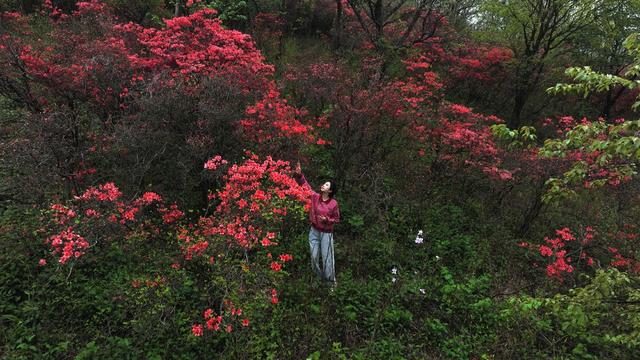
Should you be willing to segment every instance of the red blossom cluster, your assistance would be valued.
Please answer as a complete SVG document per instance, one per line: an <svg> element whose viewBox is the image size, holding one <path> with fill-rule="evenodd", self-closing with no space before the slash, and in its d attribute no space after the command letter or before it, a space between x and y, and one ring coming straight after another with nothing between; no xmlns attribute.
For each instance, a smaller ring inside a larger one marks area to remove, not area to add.
<svg viewBox="0 0 640 360"><path fill-rule="evenodd" d="M498 117L482 115L463 105L450 103L444 100L444 85L438 75L433 71L430 57L422 54L416 58L404 62L409 76L405 78L386 82L365 82L344 70L341 64L313 63L299 70L287 73L286 78L293 85L291 91L300 102L309 103L318 120L316 127L319 131L327 131L327 137L332 142L339 138L342 142L357 141L344 138L344 133L354 132L381 141L391 134L402 134L413 146L419 155L433 161L446 163L455 168L468 170L476 169L498 180L510 180L514 174L502 166L503 150L496 145L490 126L502 122ZM371 69L365 68L360 75L364 76L369 71L375 72L375 66ZM305 88L305 93L295 93L298 88ZM385 129L386 134L378 134L379 129Z"/></svg>
<svg viewBox="0 0 640 360"><path fill-rule="evenodd" d="M85 238L73 232L75 230L70 226L60 232L49 237L46 242L50 244L54 256L59 256L59 263L64 264L72 258L78 258L84 254L86 249L91 245L85 240Z"/></svg>
<svg viewBox="0 0 640 360"><path fill-rule="evenodd" d="M77 216L75 211L64 206L60 204L54 204L51 206L52 214L52 219L55 223L63 225L67 223L71 219Z"/></svg>
<svg viewBox="0 0 640 360"><path fill-rule="evenodd" d="M486 174L494 178L505 181L511 179L512 175L511 171L500 168L501 161L501 149L497 146L489 126L502 121L494 116L486 116L475 113L470 109L461 105L455 104L450 104L448 111L452 118L457 118L456 121L451 121L445 118L441 121L442 127L442 143L454 149L453 154L443 156L443 159L453 159L456 152L462 152L467 156L464 160L464 165L468 165L472 167L480 169Z"/></svg>
<svg viewBox="0 0 640 360"><path fill-rule="evenodd" d="M456 81L464 80L468 79L480 81L484 83L498 81L504 78L505 74L505 64L513 58L513 53L510 49L499 47L477 46L464 46L456 49L448 53L444 56L449 71L449 75Z"/></svg>
<svg viewBox="0 0 640 360"><path fill-rule="evenodd" d="M305 124L300 120L307 115L306 111L298 109L288 104L286 99L282 99L279 92L274 89L270 89L261 100L246 109L246 118L240 121L245 137L252 142L261 143L266 143L282 137L289 139L294 138L302 139L302 142L314 142L315 138L312 134L313 126Z"/></svg>
<svg viewBox="0 0 640 360"><path fill-rule="evenodd" d="M282 253L278 255L271 254L277 245L278 232L285 216L293 209L300 213L301 208L310 206L308 190L298 185L293 177L289 162L268 158L261 161L257 155L247 152L248 159L239 164L230 164L218 154L207 161L204 167L210 171L218 170L223 173L224 186L215 193L211 193L209 199L214 210L211 215L202 217L196 223L177 228L177 237L184 260L188 263L185 268L219 272L225 279L223 286L232 288L227 291L240 291L232 287L239 282L243 287L247 286L247 280L239 280L250 274L252 281L258 279L261 284L272 283L282 272L284 264L293 260L293 255ZM216 331L224 330L230 332L242 310L234 307L231 302L226 301L216 316L210 309L205 312L204 324L193 324L192 333L196 336L202 336L207 330ZM278 301L277 292L274 288L271 293L271 302L275 305ZM250 261L246 254L250 251L259 255ZM241 324L248 327L248 319L244 318ZM174 269L181 266L173 264ZM228 315L224 309L228 309Z"/></svg>
<svg viewBox="0 0 640 360"><path fill-rule="evenodd" d="M92 200L96 200L102 202L114 202L123 195L114 183L105 183L97 187L92 187L88 189L81 195L76 197L77 200L87 201Z"/></svg>
<svg viewBox="0 0 640 360"><path fill-rule="evenodd" d="M125 90L126 85L121 83L123 76L130 72L129 65L126 60L126 50L121 42L112 38L106 39L83 39L78 35L74 35L66 30L60 30L56 37L60 38L60 47L46 47L38 50L30 45L23 45L18 60L23 64L25 72L35 80L46 85L44 89L49 94L43 94L39 101L43 105L60 98L72 96L80 100L92 101L97 106L119 108L121 101L119 94ZM92 55L98 52L102 54L103 63L88 60ZM60 53L62 47L67 48L67 54ZM68 50L71 46L74 50Z"/></svg>
<svg viewBox="0 0 640 360"><path fill-rule="evenodd" d="M228 164L228 161L223 159L220 155L216 155L216 156L210 159L204 164L204 168L208 170L215 171L219 166Z"/></svg>
<svg viewBox="0 0 640 360"><path fill-rule="evenodd" d="M576 119L571 116L558 116L554 118L545 118L542 122L543 128L548 128L554 130L556 135L560 136L571 130L578 125L586 125L591 123L591 121L584 117L581 119Z"/></svg>
<svg viewBox="0 0 640 360"><path fill-rule="evenodd" d="M93 14L98 13L104 11L107 5L104 1L98 0L90 0L92 1L78 2L76 4L76 9L73 13L73 15Z"/></svg>
<svg viewBox="0 0 640 360"><path fill-rule="evenodd" d="M132 23L119 23L106 2L94 1L76 3L78 10L68 15L57 15L50 19L49 42L20 35L30 31L28 17L15 14L2 14L0 58L5 65L0 71L0 76L8 79L15 94L5 94L27 104L34 114L42 115L48 123L59 121L53 117L52 109L81 108L86 105L100 119L102 128L80 129L79 137L87 143L85 148L75 150L82 163L73 163L63 172L75 174L64 181L72 181L76 189L79 179L98 171L88 155L96 153L98 138L115 140L111 133L119 126L133 126L144 106L141 102L148 94L170 87L192 99L202 96L208 86L224 86L246 97L247 107L244 121L235 121L229 129L251 140L259 139L261 144L280 142L290 143L291 137L300 142L316 143L324 141L312 135L314 119L305 117L305 112L290 105L282 98L272 78L274 67L265 63L263 55L255 46L249 35L223 27L214 10L204 8L189 15L165 20L164 27L146 27ZM208 138L197 119L199 132L186 135L186 141L197 142Z"/></svg>
<svg viewBox="0 0 640 360"><path fill-rule="evenodd" d="M406 68L412 76L403 81L398 81L391 84L391 89L398 91L402 98L409 106L408 111L418 114L422 111L431 111L440 104L444 95L443 91L444 85L437 74L431 70L431 63L427 62L423 55L416 60L405 61Z"/></svg>
<svg viewBox="0 0 640 360"><path fill-rule="evenodd" d="M168 208L163 204L161 196L153 192L147 192L130 202L126 202L121 199L123 194L114 183L107 183L94 187L90 187L83 194L76 196L74 202L67 206L60 204L52 204L50 215L52 223L51 236L45 241L50 245L53 256L59 257L58 261L63 264L72 259L77 259L86 253L87 249L96 244L102 239L118 235L115 233L126 234L135 230L134 224L141 227L150 226L154 233L159 233L157 226L144 221L141 217L144 209L149 209L152 214L154 210L161 214L165 224L172 223L184 215L174 203ZM109 231L101 232L96 230L109 226ZM113 225L117 225L118 232L114 233ZM88 235L92 235L89 241Z"/></svg>
<svg viewBox="0 0 640 360"><path fill-rule="evenodd" d="M156 280L146 279L135 279L131 281L131 286L134 288L139 288L143 286L147 287L148 288L154 288L159 286L164 285L167 283L167 278L164 276L158 276L154 279Z"/></svg>
<svg viewBox="0 0 640 360"><path fill-rule="evenodd" d="M197 4L203 1L204 0L187 0L186 5L185 3L186 7L191 7L195 5L193 4Z"/></svg>
<svg viewBox="0 0 640 360"><path fill-rule="evenodd" d="M242 315L244 315L243 309L235 306L233 302L229 300L224 300L218 314L215 313L213 309L207 308L203 313L204 325L197 323L192 325L192 334L197 337L203 336L205 329L209 331L218 332L223 330L228 333L232 332L234 328L234 323L238 323L243 327L249 327L249 319Z"/></svg>
<svg viewBox="0 0 640 360"><path fill-rule="evenodd" d="M230 167L224 177L226 184L218 193L210 195L210 200L217 202L214 214L209 217L200 219L199 226L190 236L186 234L181 238L188 244L187 249L193 249L196 243L204 241L219 244L222 238L224 244L250 250L258 246L264 248L276 246L277 233L273 231L288 213L290 207L296 203L304 204L308 209L309 195L306 189L298 185L292 175L289 163L285 161L275 160L270 157L261 162L256 155L250 154L250 158L241 164L235 164ZM271 261L273 257L270 252L265 255L269 268L278 273L284 263L294 259L290 254L281 254L278 261ZM204 252L202 256L208 257ZM267 213L269 218L264 218ZM219 164L223 161L218 159Z"/></svg>
<svg viewBox="0 0 640 360"><path fill-rule="evenodd" d="M640 261L637 260L636 251L640 235L637 231L637 225L631 224L624 224L623 229L616 232L608 234L615 242L618 246L608 246L607 249L608 253L613 256L610 265L621 269L626 269L636 274L640 273Z"/></svg>
<svg viewBox="0 0 640 360"><path fill-rule="evenodd" d="M621 268L629 267L631 264L632 259L626 258L620 254L617 248L612 247L608 247L608 251L613 255L613 261L611 262L611 266L618 267L623 267Z"/></svg>
<svg viewBox="0 0 640 360"><path fill-rule="evenodd" d="M584 181L583 186L586 188L590 188L593 181L602 179L606 180L606 184L615 187L620 185L624 182L629 182L632 178L631 176L622 174L618 171L614 169L613 170L602 168L591 162L591 168L587 176L587 180ZM597 155L591 157L596 158L599 156Z"/></svg>
<svg viewBox="0 0 640 360"><path fill-rule="evenodd" d="M267 77L273 73L273 66L264 63L264 57L255 47L249 35L233 30L225 29L216 15L216 11L211 9L201 9L190 15L165 20L165 27L161 29L147 28L131 23L113 26L115 30L130 35L125 38L133 42L128 46L137 50L128 56L133 68L142 71L157 72L167 70L172 78L185 76L194 79L198 76L213 77L221 77L242 85L246 91L265 88L268 82Z"/></svg>
<svg viewBox="0 0 640 360"><path fill-rule="evenodd" d="M142 196L135 201L134 204L138 206L146 206L150 205L154 202L162 202L162 200L161 196L153 192L145 192Z"/></svg>
<svg viewBox="0 0 640 360"><path fill-rule="evenodd" d="M628 160L615 155L613 156L603 150L597 150L589 151L584 149L588 146L583 147L567 150L564 159L559 159L567 165L580 162L585 166L585 179L581 185L585 188L591 188L595 182L603 183L615 187L631 180L631 176L623 174L618 167L628 165ZM549 117L543 121L543 127L554 130L554 135L563 136L569 131L580 125L588 125L594 123L586 118L577 120L570 116L562 116L553 120ZM609 140L611 136L618 136L621 134L613 134L607 131L594 136L594 141L605 141ZM604 119L600 118L597 121L603 125Z"/></svg>
<svg viewBox="0 0 640 360"><path fill-rule="evenodd" d="M601 240L596 243L596 232L594 227L586 226L579 236L568 228L555 230L555 237L544 237L545 244L536 245L521 241L518 246L529 249L538 254L549 261L545 268L547 276L562 282L566 276L576 271L582 266L593 267L599 264L608 262L610 266L628 270L635 273L640 273L640 263L633 258L635 243L629 245L629 241L635 242L640 236L635 231L635 226L625 223L625 230L607 234L606 236L598 236ZM620 247L611 246L615 242L628 250L622 251ZM623 256L623 252L630 254ZM536 261L533 266L538 266Z"/></svg>
<svg viewBox="0 0 640 360"><path fill-rule="evenodd" d="M540 254L544 257L553 257L554 261L546 267L546 272L549 277L554 277L562 281L562 275L564 272L569 273L573 272L574 268L571 264L572 258L566 256L567 252L565 246L567 242L571 242L576 240L574 235L568 228L564 228L556 231L557 237L553 238L545 237L545 242L550 246L544 245L540 245L539 250ZM587 227L587 235L583 242L589 241L593 238L592 229ZM587 260L589 265L594 261L590 258Z"/></svg>
<svg viewBox="0 0 640 360"><path fill-rule="evenodd" d="M277 245L274 241L276 233L268 229L275 227L287 214L291 200L302 203L308 208L309 204L307 190L299 186L291 176L291 169L288 162L267 157L262 163L256 155L251 154L249 159L241 164L235 164L229 167L224 177L226 184L220 191L209 195L209 200L217 203L215 211L211 216L201 218L197 228L182 232L180 237L188 253L196 252L201 253L209 245L198 245L205 243L207 238L216 237L221 237L242 248L250 249L258 245L265 247ZM210 168L214 169L226 163L221 157L217 156L207 162ZM270 216L269 222L264 219L265 214Z"/></svg>
<svg viewBox="0 0 640 360"><path fill-rule="evenodd" d="M412 120L413 135L422 145L419 150L419 155L435 154L439 161L444 161L462 169L469 168L479 169L493 178L501 180L508 180L512 178L512 173L505 169L500 168L502 160L502 150L498 147L489 126L503 121L493 115L487 116L475 113L469 108L464 105L446 102L441 97L441 90L444 85L440 83L437 75L430 70L431 65L422 58L413 61L406 61L407 68L413 75L405 80L394 83L392 87L401 97L404 102L393 112L398 116L406 117Z"/></svg>
<svg viewBox="0 0 640 360"><path fill-rule="evenodd" d="M161 214L162 212L162 218L164 223L166 224L170 224L174 223L184 216L184 212L183 212L178 208L177 204L172 204L168 206L170 207L162 207L158 209Z"/></svg>

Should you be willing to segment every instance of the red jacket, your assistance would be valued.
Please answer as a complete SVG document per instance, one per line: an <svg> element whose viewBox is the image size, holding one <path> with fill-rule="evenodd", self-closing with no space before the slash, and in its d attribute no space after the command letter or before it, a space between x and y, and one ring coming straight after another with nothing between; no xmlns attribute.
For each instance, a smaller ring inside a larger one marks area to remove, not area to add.
<svg viewBox="0 0 640 360"><path fill-rule="evenodd" d="M302 174L295 179L299 185L306 187L312 192L311 197L311 208L309 212L309 218L313 227L322 232L332 233L334 224L339 222L340 217L338 204L335 199L331 198L326 201L322 200L322 196L313 190ZM325 221L321 220L319 216L324 216L328 219Z"/></svg>

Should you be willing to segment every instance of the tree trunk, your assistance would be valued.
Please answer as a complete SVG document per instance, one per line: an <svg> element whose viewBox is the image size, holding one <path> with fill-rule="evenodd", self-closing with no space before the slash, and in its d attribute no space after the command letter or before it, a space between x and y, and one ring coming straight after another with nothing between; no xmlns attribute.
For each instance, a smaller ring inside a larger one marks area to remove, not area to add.
<svg viewBox="0 0 640 360"><path fill-rule="evenodd" d="M333 44L335 49L339 49L341 47L343 26L342 25L343 5L341 0L336 0L336 18L334 28L334 40Z"/></svg>
<svg viewBox="0 0 640 360"><path fill-rule="evenodd" d="M253 3L256 13L256 14L261 12L262 11L258 4L256 0L252 0L252 5Z"/></svg>
<svg viewBox="0 0 640 360"><path fill-rule="evenodd" d="M523 110L527 100L529 96L529 92L528 89L521 89L516 90L514 105L511 117L509 121L509 127L513 129L519 128L521 124L521 119Z"/></svg>
<svg viewBox="0 0 640 360"><path fill-rule="evenodd" d="M613 107L617 101L627 88L622 87L615 92L615 95L613 89L607 91L606 96L601 115L607 122L611 119L611 114Z"/></svg>
<svg viewBox="0 0 640 360"><path fill-rule="evenodd" d="M605 100L601 114L602 117L607 121L609 120L610 116L611 109L613 105L612 96L612 90L610 90L606 92Z"/></svg>
<svg viewBox="0 0 640 360"><path fill-rule="evenodd" d="M542 198L545 192L545 181L542 179L538 182L536 191L533 198L530 203L520 225L517 230L515 237L521 239L525 237L529 231L532 223L540 214L544 204Z"/></svg>
<svg viewBox="0 0 640 360"><path fill-rule="evenodd" d="M531 50L526 52L520 60L517 66L514 79L515 85L514 105L511 118L508 124L511 128L517 128L523 125L523 112L531 94L532 94L540 82L544 69L544 64L543 60L546 55L536 56L534 51Z"/></svg>
<svg viewBox="0 0 640 360"><path fill-rule="evenodd" d="M34 1L32 0L25 0L21 1L21 6L23 13L28 14L29 14L33 13L34 9Z"/></svg>

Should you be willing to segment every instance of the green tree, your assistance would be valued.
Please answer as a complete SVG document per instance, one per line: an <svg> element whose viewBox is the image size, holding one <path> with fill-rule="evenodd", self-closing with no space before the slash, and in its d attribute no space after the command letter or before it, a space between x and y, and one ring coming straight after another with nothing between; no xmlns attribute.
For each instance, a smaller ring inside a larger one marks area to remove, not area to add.
<svg viewBox="0 0 640 360"><path fill-rule="evenodd" d="M640 32L640 0L630 0L619 4L617 11L608 12L598 21L591 24L578 38L575 44L576 55L575 59L582 65L590 65L595 71L622 76L627 66L634 59L624 46L625 39L633 33ZM630 91L625 87L614 87L604 92L593 100L598 115L609 120L619 115L612 113L614 105L621 97Z"/></svg>
<svg viewBox="0 0 640 360"><path fill-rule="evenodd" d="M525 107L545 76L546 71L551 63L561 55L571 50L570 44L580 35L620 4L621 0L489 0L484 3L479 26L495 39L500 37L514 51L513 76L513 105L509 121L510 127L519 127L523 121Z"/></svg>

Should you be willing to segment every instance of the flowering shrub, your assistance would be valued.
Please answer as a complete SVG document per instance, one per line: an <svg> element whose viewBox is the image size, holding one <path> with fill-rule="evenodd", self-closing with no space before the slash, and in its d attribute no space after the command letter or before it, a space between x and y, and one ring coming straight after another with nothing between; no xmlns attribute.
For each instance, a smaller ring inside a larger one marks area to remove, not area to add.
<svg viewBox="0 0 640 360"><path fill-rule="evenodd" d="M569 169L560 176L550 178L547 182L549 190L546 196L548 200L560 198L564 196L575 194L580 187L586 188L599 187L606 185L615 187L632 179L637 173L635 165L638 161L637 150L639 146L636 135L640 128L640 123L636 121L620 121L616 124L607 124L602 120L590 122L583 120L569 130L562 130L562 137L548 140L540 149L539 155L544 158L559 158L568 160ZM572 118L564 118L568 122Z"/></svg>
<svg viewBox="0 0 640 360"><path fill-rule="evenodd" d="M307 115L306 111L300 110L288 104L286 99L281 99L279 91L272 89L266 93L265 97L246 109L246 117L240 121L245 138L249 141L256 144L262 144L261 149L268 153L273 154L277 151L277 147L267 145L273 143L278 139L297 139L301 143L312 143L316 140L312 133L313 129L312 125L306 124L301 121ZM323 141L319 139L316 141Z"/></svg>
<svg viewBox="0 0 640 360"><path fill-rule="evenodd" d="M133 50L128 57L132 67L138 71L155 73L167 70L171 78L184 77L197 80L200 76L216 78L221 76L235 83L240 83L245 91L264 88L268 82L267 77L273 73L273 67L264 63L264 58L254 45L249 35L236 31L223 28L219 19L215 18L216 10L204 9L187 16L165 20L165 27L161 29L147 28L131 23L113 26L115 31L122 33L123 40L127 41L129 49Z"/></svg>
<svg viewBox="0 0 640 360"><path fill-rule="evenodd" d="M510 171L500 168L502 160L502 151L496 142L491 130L491 125L502 123L501 119L491 115L487 116L475 113L469 108L463 105L452 103L442 100L442 90L444 86L439 80L438 76L430 70L431 65L422 58L412 61L407 61L407 69L412 75L405 80L397 82L391 85L391 89L397 91L402 100L401 105L395 112L398 116L405 117L411 121L412 136L419 142L419 156L428 156L432 162L445 162L459 169L478 169L494 178L501 180L510 180L512 175Z"/></svg>
<svg viewBox="0 0 640 360"><path fill-rule="evenodd" d="M317 118L316 128L319 134L331 144L335 144L341 153L335 155L342 166L373 166L382 162L401 148L404 152L400 157L422 157L428 172L435 164L448 166L452 170L479 171L498 181L511 180L512 172L502 166L503 149L499 147L490 127L503 121L498 117L478 114L466 106L444 100L445 86L425 55L404 62L408 77L402 79L369 82L359 77L374 76L376 67L366 67L358 74L349 74L341 64L313 63L300 70L290 72L285 76L291 85L295 98L304 103ZM365 158L360 159L353 154L367 154ZM307 89L304 93L297 93L298 88ZM388 147L391 143L396 144L394 150Z"/></svg>
<svg viewBox="0 0 640 360"><path fill-rule="evenodd" d="M140 197L129 202L122 200L123 193L112 183L105 184L89 188L68 205L58 204L51 205L50 212L50 235L45 242L49 245L53 256L62 264L78 260L92 247L98 246L100 242L109 241L117 241L123 237L128 237L141 232L147 233L151 236L156 236L160 234L161 227L172 224L183 216L183 212L174 204L167 207L159 195L152 192L146 192Z"/></svg>
<svg viewBox="0 0 640 360"><path fill-rule="evenodd" d="M272 287L282 275L285 263L294 260L290 254L282 253L277 255L279 229L285 218L294 214L301 220L305 208L310 207L308 191L293 180L289 163L269 157L260 162L258 155L249 153L249 158L242 163L229 166L223 176L225 184L217 193L211 193L208 197L214 210L210 216L201 217L197 223L179 229L178 237L184 258L197 271L211 272L214 279L212 286L220 289L220 293L227 294L224 300L216 301L214 310L206 310L202 320L204 324L196 323L193 328L194 335L201 336L205 330L231 332L235 328L248 326L250 320L246 317L240 318L241 310L236 309L229 299L234 298L239 302L248 301L253 297L268 297L273 305L279 302L277 290ZM206 168L213 171L219 171L228 164L219 155L205 163Z"/></svg>
<svg viewBox="0 0 640 360"><path fill-rule="evenodd" d="M76 3L77 10L68 14L60 12L52 4L45 32L41 38L26 35L34 33L29 24L30 16L9 13L2 15L0 57L5 65L0 70L0 78L4 79L0 94L24 106L28 113L24 117L29 126L15 126L16 141L0 145L10 156L2 157L8 168L24 167L24 159L34 158L47 159L42 166L26 171L34 176L29 182L16 180L11 183L24 194L48 190L63 193L68 200L92 183L97 174L117 181L124 189L143 178L155 183L166 183L165 178L148 179L155 174L166 174L167 163L174 162L172 169L185 169L179 174L172 174L169 178L197 182L192 171L212 151L230 153L237 141L263 139L252 150L275 155L290 155L296 146L320 140L313 133L313 121L283 99L271 77L274 71L254 45L249 35L223 27L214 10L203 9L164 21L164 26L159 28L119 22L106 3L94 0ZM31 141L32 147L22 146L23 141ZM168 188L179 188L179 184L167 184Z"/></svg>
<svg viewBox="0 0 640 360"><path fill-rule="evenodd" d="M285 253L277 254L278 232L285 218L296 213L300 221L310 205L308 190L298 185L292 175L289 163L269 157L260 162L257 155L249 153L249 158L244 163L231 165L219 155L214 157L203 165L209 171L221 171L228 166L223 177L225 184L217 193L211 193L209 199L214 210L211 215L201 217L197 222L181 225L176 222L185 214L174 204L166 207L161 196L152 192L147 192L130 202L124 201L122 192L112 183L89 188L69 205L53 204L49 213L51 221L50 235L47 239L52 255L61 265L72 265L99 243L106 241L118 242L120 238L136 235L147 237L162 237L175 232L183 259L170 267L176 270L183 268L196 274L205 274L203 287L220 290L213 295L212 309L207 309L203 316L204 325L197 323L192 328L194 336L201 336L204 330L232 332L234 328L249 326L249 320L231 299L240 302L262 297L268 298L273 305L278 303L278 293L274 286L283 273L285 263L295 260L292 255ZM41 259L40 265L46 265L46 259ZM134 281L133 286L138 287L141 283Z"/></svg>
<svg viewBox="0 0 640 360"><path fill-rule="evenodd" d="M513 52L507 48L486 46L479 44L468 43L462 46L454 47L442 52L438 57L433 59L433 61L447 67L447 85L455 87L462 83L466 83L469 85L478 85L486 87L503 81L507 78L506 66L513 57Z"/></svg>
<svg viewBox="0 0 640 360"><path fill-rule="evenodd" d="M633 257L633 245L624 240L638 238L638 234L626 225L626 231L620 231L614 234L602 234L598 236L596 230L592 227L588 226L578 234L566 227L555 231L555 237L544 237L544 244L536 245L525 242L519 244L520 247L527 248L542 257L547 264L544 268L547 276L561 282L577 270L583 270L599 267L608 263L609 266L637 273L640 269L639 263ZM628 257L623 255L621 250L612 245L617 243L625 248L624 253L630 253ZM537 262L533 264L537 266Z"/></svg>

